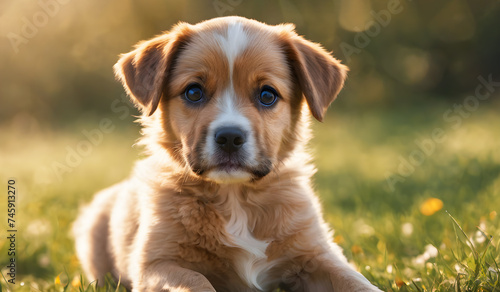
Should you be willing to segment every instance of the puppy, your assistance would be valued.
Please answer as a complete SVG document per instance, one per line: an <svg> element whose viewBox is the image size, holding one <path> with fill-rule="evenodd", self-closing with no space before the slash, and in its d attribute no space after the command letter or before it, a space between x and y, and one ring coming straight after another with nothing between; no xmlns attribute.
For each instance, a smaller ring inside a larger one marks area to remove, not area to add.
<svg viewBox="0 0 500 292"><path fill-rule="evenodd" d="M272 291L279 288L289 291L380 291L349 265L323 219L318 202L309 181L315 170L305 149L310 138L309 125L310 114L320 121L343 85L348 69L318 45L298 36L291 24L272 26L239 17L221 17L193 25L181 22L168 32L138 44L132 52L122 55L114 67L117 77L143 114L140 120L144 128L141 142L147 149L148 157L137 163L131 176L126 180L98 193L92 203L84 209L74 225L77 255L88 278L102 283L108 271L131 291Z"/></svg>

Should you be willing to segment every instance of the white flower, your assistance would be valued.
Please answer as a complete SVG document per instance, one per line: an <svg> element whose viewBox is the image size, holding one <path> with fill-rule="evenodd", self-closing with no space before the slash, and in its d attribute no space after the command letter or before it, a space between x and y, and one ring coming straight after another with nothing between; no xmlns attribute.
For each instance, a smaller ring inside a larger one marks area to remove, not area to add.
<svg viewBox="0 0 500 292"><path fill-rule="evenodd" d="M386 271L391 274L392 274L393 270L393 266L390 264L386 267Z"/></svg>
<svg viewBox="0 0 500 292"><path fill-rule="evenodd" d="M462 266L458 265L460 264L455 264L455 266L454 267L457 272L457 273L462 274L466 273L465 272L465 271Z"/></svg>
<svg viewBox="0 0 500 292"><path fill-rule="evenodd" d="M422 255L420 255L413 259L413 264L420 267L423 267L427 259L424 254Z"/></svg>
<svg viewBox="0 0 500 292"><path fill-rule="evenodd" d="M428 256L427 259L431 258L432 257L436 257L438 255L438 251L436 247L435 248L432 244L428 244L425 248L425 253L423 254Z"/></svg>
<svg viewBox="0 0 500 292"><path fill-rule="evenodd" d="M369 236L373 235L375 232L374 228L371 226L367 224L362 220L360 219L361 220L357 220L354 224L355 227L353 227L357 230L358 234Z"/></svg>
<svg viewBox="0 0 500 292"><path fill-rule="evenodd" d="M486 240L486 238L482 232L478 230L475 234L474 238L475 242L481 244L485 242Z"/></svg>
<svg viewBox="0 0 500 292"><path fill-rule="evenodd" d="M407 222L407 223L402 224L402 231L403 235L408 236L410 236L413 232L414 229L412 223Z"/></svg>
<svg viewBox="0 0 500 292"><path fill-rule="evenodd" d="M52 232L50 223L48 220L44 219L36 219L38 220L31 221L27 226L25 234L29 237L41 237L49 234Z"/></svg>
<svg viewBox="0 0 500 292"><path fill-rule="evenodd" d="M427 261L431 258L435 257L438 255L438 251L437 248L430 244L428 244L425 248L425 249L424 253L420 255L413 259L413 262L415 265L423 267Z"/></svg>

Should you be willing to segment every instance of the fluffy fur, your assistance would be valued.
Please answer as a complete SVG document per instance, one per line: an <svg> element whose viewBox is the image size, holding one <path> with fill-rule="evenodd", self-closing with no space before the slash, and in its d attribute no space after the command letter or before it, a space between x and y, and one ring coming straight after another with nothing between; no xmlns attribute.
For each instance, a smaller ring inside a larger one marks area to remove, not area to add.
<svg viewBox="0 0 500 292"><path fill-rule="evenodd" d="M115 73L134 102L144 114L140 121L144 126L142 143L147 149L149 157L137 163L129 179L98 193L92 203L84 209L74 225L77 254L88 278L102 283L108 271L133 291L271 291L279 287L288 291L380 291L348 264L322 217L320 205L310 185L310 179L315 170L304 148L309 139L309 118L311 114L320 121L343 85L347 69L321 47L297 35L290 24L272 26L239 17L223 17L192 25L181 23L168 32L137 45L132 52L122 55L115 67ZM214 140L219 128L229 126L241 129L246 141L236 153L225 153ZM265 86L272 86L279 97L274 105L267 107L258 102L259 95ZM205 96L195 104L185 98L185 90L191 84L198 84Z"/></svg>

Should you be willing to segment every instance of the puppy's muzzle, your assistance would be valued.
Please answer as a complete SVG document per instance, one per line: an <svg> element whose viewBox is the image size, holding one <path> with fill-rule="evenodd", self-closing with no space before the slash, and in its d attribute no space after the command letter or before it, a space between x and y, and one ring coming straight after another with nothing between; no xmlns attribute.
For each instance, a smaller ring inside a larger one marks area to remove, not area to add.
<svg viewBox="0 0 500 292"><path fill-rule="evenodd" d="M229 154L236 152L241 148L246 141L245 133L240 129L236 127L223 127L216 130L214 139L218 147L225 152Z"/></svg>

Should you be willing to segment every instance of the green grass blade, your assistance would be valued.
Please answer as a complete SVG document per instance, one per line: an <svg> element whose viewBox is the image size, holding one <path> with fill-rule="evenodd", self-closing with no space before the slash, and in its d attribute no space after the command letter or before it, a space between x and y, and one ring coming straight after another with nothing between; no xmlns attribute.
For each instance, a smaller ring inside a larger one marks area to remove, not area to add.
<svg viewBox="0 0 500 292"><path fill-rule="evenodd" d="M470 245L470 249L472 250L474 257L476 261L479 259L479 256L477 251L473 243L467 235L460 225L452 215L447 211L446 212L450 217L453 221L456 226L461 232L462 234L466 239Z"/></svg>
<svg viewBox="0 0 500 292"><path fill-rule="evenodd" d="M121 276L120 274L117 285L115 292L118 292L120 287L121 281Z"/></svg>
<svg viewBox="0 0 500 292"><path fill-rule="evenodd" d="M1 273L2 277L4 280L8 290L12 291L12 290L9 283L2 272L0 270L0 275ZM1 287L1 283L0 285Z"/></svg>

